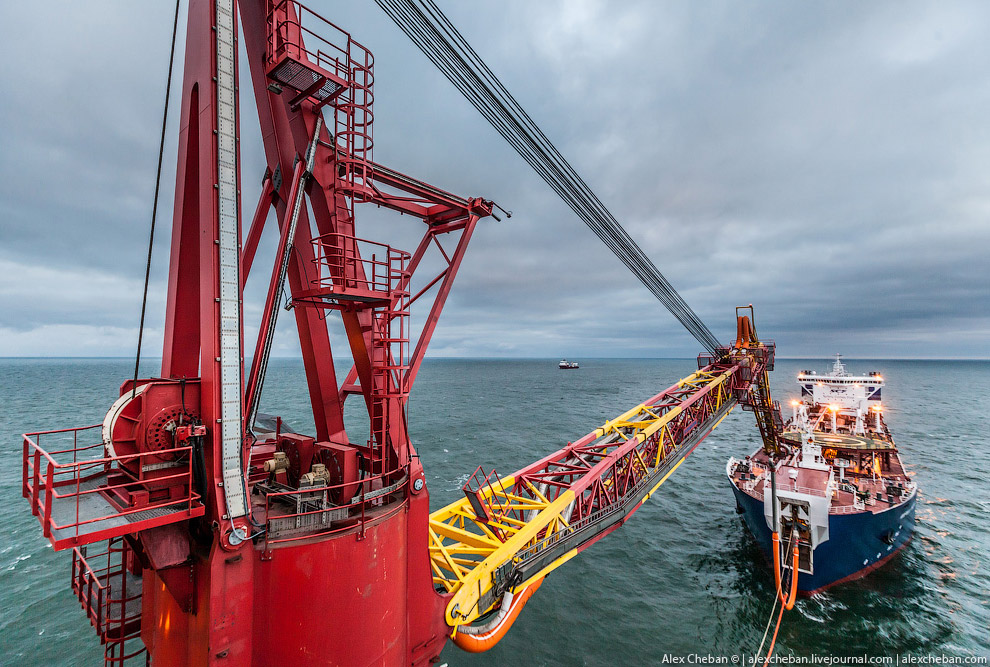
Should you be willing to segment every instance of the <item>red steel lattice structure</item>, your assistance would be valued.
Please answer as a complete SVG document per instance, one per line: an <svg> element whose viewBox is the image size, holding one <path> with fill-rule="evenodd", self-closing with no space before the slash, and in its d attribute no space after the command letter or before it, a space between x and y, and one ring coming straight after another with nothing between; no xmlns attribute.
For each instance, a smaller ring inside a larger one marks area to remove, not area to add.
<svg viewBox="0 0 990 667"><path fill-rule="evenodd" d="M435 659L450 636L467 650L483 650L498 640L547 572L621 525L738 402L752 403L752 384L772 366L773 346L752 339L701 363L702 370L569 446L508 477L476 475L463 501L431 514L422 466L408 438L405 405L478 221L492 214L493 201L456 196L372 160L374 57L346 32L291 0L189 0L164 346L160 376L124 381L102 425L24 435L22 491L55 549L73 548L72 587L106 647L108 665L135 657L166 665L423 665ZM278 313L286 303L294 317L316 429L304 435L257 411ZM243 38L268 168L246 234L241 228L238 56ZM250 368L246 368L242 296L266 228L279 237ZM423 236L411 253L357 235L354 204L369 203L420 221ZM369 440L353 443L344 422L344 403L349 396L361 396L369 421ZM341 319L347 345L332 347L327 322L330 312ZM428 310L421 330L410 330L409 308L422 299ZM423 278L424 259L434 247L444 268ZM342 380L335 373L334 352L351 356L350 369ZM474 622L496 610L494 629Z"/></svg>
<svg viewBox="0 0 990 667"><path fill-rule="evenodd" d="M434 591L427 555L428 497L419 460L409 442L403 409L477 222L491 213L490 201L457 196L372 161L374 58L350 35L295 1L193 0L189 2L165 339L161 377L123 383L120 402L100 430L68 431L74 443L45 448L53 436L25 435L23 490L57 549L117 539L133 550L142 583L141 638L155 664L420 664L439 654L449 632L441 615L446 599ZM252 421L252 399L260 394L270 340L262 340L285 299L291 302L317 431L309 437ZM243 38L268 166L260 199L241 235L238 51ZM287 260L275 259L252 371L245 374L241 292L256 263L259 242L266 228L276 231ZM423 236L411 253L361 240L355 232L355 203L368 202L421 221ZM94 619L103 611L99 582L82 551L75 552L81 601ZM348 395L362 396L371 426L369 442L352 443L344 424L343 407ZM331 348L326 312L338 312L347 336L344 348ZM409 331L409 307L422 299L428 310L420 331ZM424 257L436 248L445 268L437 275L421 276ZM338 379L332 352L350 354L351 371ZM113 439L126 430L131 433L127 447ZM263 468L288 462L269 477ZM426 287L412 295L413 279Z"/></svg>

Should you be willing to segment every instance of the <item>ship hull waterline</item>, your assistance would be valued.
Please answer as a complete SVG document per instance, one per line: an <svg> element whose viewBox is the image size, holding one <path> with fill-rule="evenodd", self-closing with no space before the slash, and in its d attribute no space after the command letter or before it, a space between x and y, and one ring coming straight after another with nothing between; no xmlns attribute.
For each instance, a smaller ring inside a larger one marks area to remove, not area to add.
<svg viewBox="0 0 990 667"><path fill-rule="evenodd" d="M865 511L854 513L829 515L829 539L819 544L813 553L814 573L799 572L798 593L805 598L816 595L833 586L861 578L885 564L904 548L912 537L915 521L915 507L917 495L916 489L906 500L880 512ZM763 500L748 494L731 484L737 507L749 532L754 536L768 562L772 559L771 530L765 517Z"/></svg>

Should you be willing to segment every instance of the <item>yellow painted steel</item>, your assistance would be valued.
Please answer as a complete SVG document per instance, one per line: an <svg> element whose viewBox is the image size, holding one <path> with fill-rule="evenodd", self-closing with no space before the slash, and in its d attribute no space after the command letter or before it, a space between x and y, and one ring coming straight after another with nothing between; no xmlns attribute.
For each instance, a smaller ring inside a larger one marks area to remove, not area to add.
<svg viewBox="0 0 990 667"><path fill-rule="evenodd" d="M429 554L435 587L453 595L446 609L446 622L453 628L473 621L490 610L497 600L489 600L486 608L482 608L482 600L494 585L494 574L498 568L515 559L527 548L539 540L545 540L568 526L567 518L575 500L574 492L566 489L552 502L530 482L526 483L527 497L513 492L515 478L510 476L483 488L481 493L496 517L487 522L477 516L467 498L456 501L431 514L429 524ZM666 455L678 446L668 428L672 420L683 411L677 406L660 415L657 409L641 403L595 430L595 444L608 452L634 438L639 444L658 433L659 446L655 460L646 462L637 456L639 465L647 472L668 461ZM717 411L733 400L730 391L719 391L732 375L732 370L720 373L699 371L676 383L679 388L693 387L700 391L708 387L714 398ZM521 590L530 582L551 572L576 554L575 548L557 558L535 575L512 589ZM649 498L681 464L686 456L682 457L644 496L643 501ZM521 514L526 520L517 518Z"/></svg>
<svg viewBox="0 0 990 667"><path fill-rule="evenodd" d="M509 477L497 487L485 492L486 499L504 503L502 507L505 512L515 509L526 511L536 510L535 516L525 523L510 521L486 523L476 517L468 500L459 501L431 514L429 525L430 555L435 584L440 584L455 595L446 608L447 623L452 627L474 620L489 609L479 609L480 598L493 586L492 573L533 541L547 527L546 535L550 535L568 525L561 515L574 499L574 493L566 489L554 502L535 502L507 492L512 488L513 478ZM501 541L492 528L500 530L505 538ZM555 562L547 571L560 564ZM447 573L454 575L448 579Z"/></svg>

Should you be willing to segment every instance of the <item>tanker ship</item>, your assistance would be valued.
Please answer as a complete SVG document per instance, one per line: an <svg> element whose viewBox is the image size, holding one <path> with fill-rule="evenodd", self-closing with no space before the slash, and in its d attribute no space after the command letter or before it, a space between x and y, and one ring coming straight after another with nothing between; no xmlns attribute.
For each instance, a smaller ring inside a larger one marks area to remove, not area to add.
<svg viewBox="0 0 990 667"><path fill-rule="evenodd" d="M762 449L743 459L730 458L725 471L732 485L738 512L770 561L793 565L785 545L797 544L797 593L811 597L831 586L860 578L887 562L910 541L915 521L916 484L909 479L883 415L882 399L883 377L876 371L862 377L848 374L838 354L830 372L820 375L808 369L797 375L801 399L791 401L792 415L780 434L784 454L774 460ZM775 560L773 548L783 549Z"/></svg>

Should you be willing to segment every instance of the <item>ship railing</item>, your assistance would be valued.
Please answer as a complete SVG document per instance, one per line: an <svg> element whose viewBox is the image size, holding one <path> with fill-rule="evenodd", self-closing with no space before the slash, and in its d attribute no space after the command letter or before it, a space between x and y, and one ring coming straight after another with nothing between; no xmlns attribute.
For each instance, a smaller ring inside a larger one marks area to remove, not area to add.
<svg viewBox="0 0 990 667"><path fill-rule="evenodd" d="M44 534L56 550L101 541L202 514L205 510L193 488L192 447L186 446L119 456L106 456L100 424L89 426L23 434L22 467L22 496L29 500L33 514L39 518ZM142 488L143 482L132 475L122 464L153 459L170 458L180 463L172 473L154 477L155 484L185 488L181 497L174 496L133 507L122 507L110 498Z"/></svg>
<svg viewBox="0 0 990 667"><path fill-rule="evenodd" d="M363 538L368 525L374 525L404 510L406 490L409 484L409 464L379 474L337 484L282 491L271 491L264 494L264 529L259 539L263 542L265 559L271 559L273 545L320 537L357 528L359 538ZM330 497L355 494L339 503L331 502ZM389 497L402 493L402 501ZM286 511L293 505L299 511Z"/></svg>
<svg viewBox="0 0 990 667"><path fill-rule="evenodd" d="M790 485L790 488L782 488L777 490L792 491L799 493L821 497L825 497L828 495L825 489L820 489L802 486L796 486Z"/></svg>
<svg viewBox="0 0 990 667"><path fill-rule="evenodd" d="M763 482L763 478L762 477L755 479L749 479L742 482L741 484L744 491L750 492L757 496L762 500L763 494L762 490Z"/></svg>
<svg viewBox="0 0 990 667"><path fill-rule="evenodd" d="M865 511L866 507L863 503L857 503L853 505L830 505L828 510L829 514L850 514ZM764 500L764 493L759 489L746 489L752 492L753 498L761 502ZM812 495L816 495L821 496L821 493L816 493Z"/></svg>
<svg viewBox="0 0 990 667"><path fill-rule="evenodd" d="M783 492L793 492L820 497L827 497L828 494L826 490L786 484L778 485L778 493ZM743 483L747 491L751 491L757 499L762 500L764 496L763 490L765 477L761 477L755 480L748 480ZM746 487L747 483L752 483L753 487Z"/></svg>
<svg viewBox="0 0 990 667"><path fill-rule="evenodd" d="M859 503L855 503L851 505L834 505L829 508L829 514L851 514L860 513L866 510L865 504Z"/></svg>

